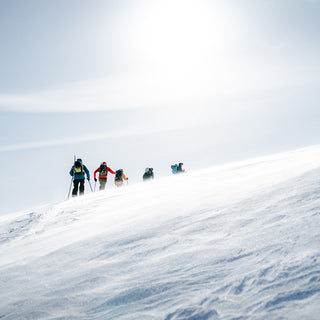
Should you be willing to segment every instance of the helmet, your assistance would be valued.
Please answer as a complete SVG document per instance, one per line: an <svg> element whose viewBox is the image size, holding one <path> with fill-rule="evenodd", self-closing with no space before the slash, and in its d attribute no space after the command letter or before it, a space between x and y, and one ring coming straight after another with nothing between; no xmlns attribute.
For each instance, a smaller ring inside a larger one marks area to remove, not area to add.
<svg viewBox="0 0 320 320"><path fill-rule="evenodd" d="M102 165L106 165L106 162L102 162Z"/></svg>
<svg viewBox="0 0 320 320"><path fill-rule="evenodd" d="M82 163L82 159L80 158L78 158L77 161L81 163Z"/></svg>
<svg viewBox="0 0 320 320"><path fill-rule="evenodd" d="M184 163L179 163L179 166L182 166L183 164Z"/></svg>
<svg viewBox="0 0 320 320"><path fill-rule="evenodd" d="M149 168L146 168L145 170L146 174L149 170Z"/></svg>

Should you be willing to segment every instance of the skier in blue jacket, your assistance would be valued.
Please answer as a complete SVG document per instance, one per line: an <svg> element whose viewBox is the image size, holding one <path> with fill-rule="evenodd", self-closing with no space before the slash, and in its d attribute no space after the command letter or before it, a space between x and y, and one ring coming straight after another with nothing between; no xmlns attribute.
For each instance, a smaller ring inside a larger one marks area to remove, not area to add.
<svg viewBox="0 0 320 320"><path fill-rule="evenodd" d="M73 166L70 171L70 175L73 177L73 181L74 187L72 193L72 197L77 196L78 192L78 188L81 196L82 195L84 194L84 189L85 173L86 175L88 180L90 180L90 175L89 171L86 166L82 164L82 159L78 158L75 162Z"/></svg>
<svg viewBox="0 0 320 320"><path fill-rule="evenodd" d="M178 169L178 165L176 164L172 165L171 164L172 173L175 174L176 174Z"/></svg>

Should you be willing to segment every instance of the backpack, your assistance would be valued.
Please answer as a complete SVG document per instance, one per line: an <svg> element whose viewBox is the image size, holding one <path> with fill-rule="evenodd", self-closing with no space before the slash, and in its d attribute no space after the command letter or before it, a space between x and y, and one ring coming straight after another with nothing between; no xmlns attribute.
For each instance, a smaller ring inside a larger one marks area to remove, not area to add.
<svg viewBox="0 0 320 320"><path fill-rule="evenodd" d="M115 179L116 181L120 181L121 180L122 182L122 178L123 170L119 169L121 170L117 170L116 173Z"/></svg>
<svg viewBox="0 0 320 320"><path fill-rule="evenodd" d="M82 163L81 162L77 160L76 162L75 160L74 167L74 174L84 173L82 172L84 172Z"/></svg>
<svg viewBox="0 0 320 320"><path fill-rule="evenodd" d="M99 175L105 176L106 174L107 176L107 165L103 164L101 164L99 170Z"/></svg>

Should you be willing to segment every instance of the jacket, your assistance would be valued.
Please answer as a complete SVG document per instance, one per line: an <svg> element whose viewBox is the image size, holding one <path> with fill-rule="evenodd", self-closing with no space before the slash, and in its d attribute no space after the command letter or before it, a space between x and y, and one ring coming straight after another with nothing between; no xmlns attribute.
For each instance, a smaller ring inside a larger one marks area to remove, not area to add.
<svg viewBox="0 0 320 320"><path fill-rule="evenodd" d="M106 175L100 175L99 173L99 178L107 178L108 171L109 172L113 174L116 174L116 172L114 172L111 168L107 167L107 170ZM96 179L96 176L97 172L100 172L100 167L98 167L94 172L94 179Z"/></svg>
<svg viewBox="0 0 320 320"><path fill-rule="evenodd" d="M90 175L89 171L85 165L81 164L81 168L78 168L79 170L79 172L77 172L77 168L73 165L69 173L73 178L74 180L78 180L85 179L85 174L86 174L88 179L90 179Z"/></svg>
<svg viewBox="0 0 320 320"><path fill-rule="evenodd" d="M171 166L172 172L174 174L176 174L178 169L178 165L176 164Z"/></svg>
<svg viewBox="0 0 320 320"><path fill-rule="evenodd" d="M118 181L123 182L123 178L124 180L128 180L128 179L122 171L122 174L120 178L116 176L115 177L115 182L120 182Z"/></svg>
<svg viewBox="0 0 320 320"><path fill-rule="evenodd" d="M143 180L154 179L154 173L152 172L145 172L143 176Z"/></svg>

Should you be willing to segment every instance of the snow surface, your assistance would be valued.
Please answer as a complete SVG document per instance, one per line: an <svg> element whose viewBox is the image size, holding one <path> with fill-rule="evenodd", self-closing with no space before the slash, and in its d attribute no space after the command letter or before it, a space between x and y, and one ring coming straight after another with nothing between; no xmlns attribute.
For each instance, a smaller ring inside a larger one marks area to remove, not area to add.
<svg viewBox="0 0 320 320"><path fill-rule="evenodd" d="M319 319L320 309L320 222L320 145L294 151L160 179L153 181L95 193L60 203L39 208L31 212L21 212L0 217L0 319L167 319L235 319Z"/></svg>

